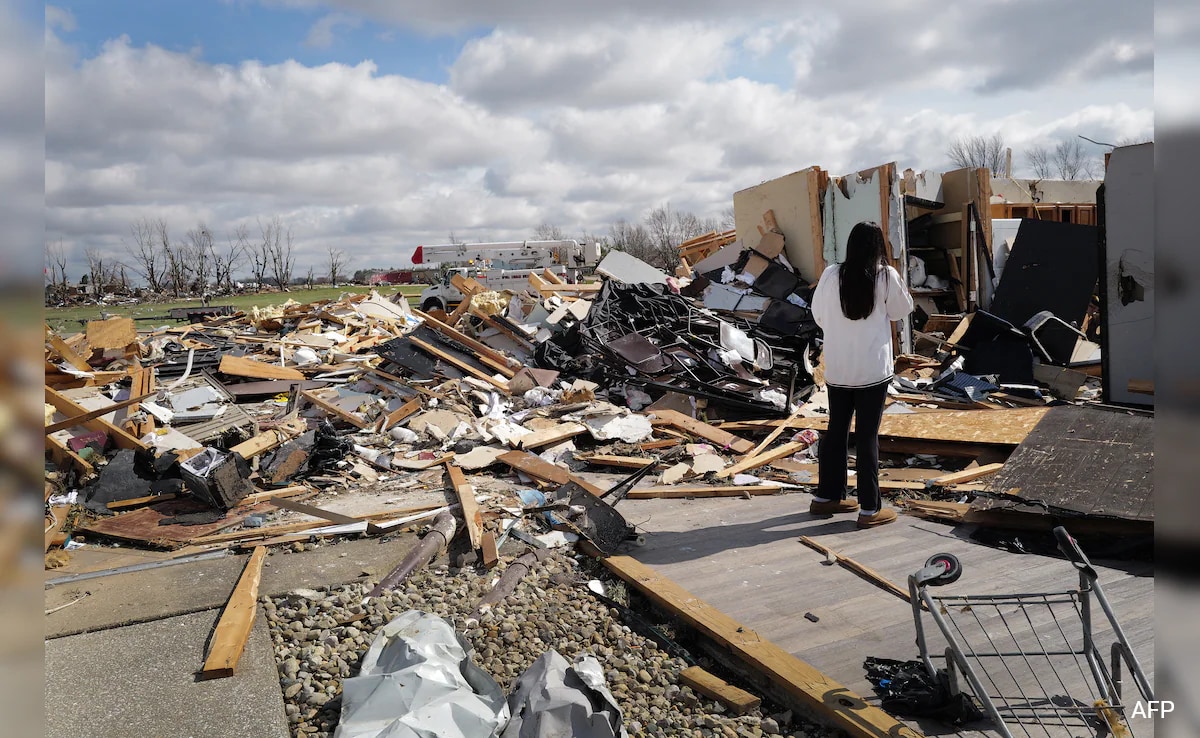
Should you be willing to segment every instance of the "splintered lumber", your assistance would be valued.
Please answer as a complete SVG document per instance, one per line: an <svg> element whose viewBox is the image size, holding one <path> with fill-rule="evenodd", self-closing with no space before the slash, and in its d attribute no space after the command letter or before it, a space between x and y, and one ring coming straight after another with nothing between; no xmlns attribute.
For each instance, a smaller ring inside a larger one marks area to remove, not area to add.
<svg viewBox="0 0 1200 738"><path fill-rule="evenodd" d="M370 423L353 413L344 410L333 403L327 401L311 391L305 390L300 393L302 397L306 399L326 412L337 417L346 422L362 430L366 430L370 427Z"/></svg>
<svg viewBox="0 0 1200 738"><path fill-rule="evenodd" d="M86 429L108 434L112 441L118 448L139 450L146 448L142 441L126 431L101 417L84 421L80 424ZM46 402L54 406L57 411L69 417L75 417L85 415L90 411L65 395L50 387L45 387L45 394Z"/></svg>
<svg viewBox="0 0 1200 738"><path fill-rule="evenodd" d="M758 445L744 456L743 461L759 454L771 444L787 427L787 423L783 423L776 426L767 437L762 440ZM800 408L787 419L790 420L799 417L803 408ZM767 213L771 213L773 219L773 210Z"/></svg>
<svg viewBox="0 0 1200 738"><path fill-rule="evenodd" d="M599 292L602 286L600 283L558 284L551 283L531 272L529 275L529 281L532 287L540 293L547 295L551 295L562 292Z"/></svg>
<svg viewBox="0 0 1200 738"><path fill-rule="evenodd" d="M45 427L45 434L52 433L81 424L112 412L138 403L148 398L152 394L144 394L139 396L130 398L98 409L89 411L77 416L73 416L63 421Z"/></svg>
<svg viewBox="0 0 1200 738"><path fill-rule="evenodd" d="M57 334L52 332L48 332L47 341L56 352L69 364L74 368L80 371L87 372L92 372L93 370L84 357L81 356Z"/></svg>
<svg viewBox="0 0 1200 738"><path fill-rule="evenodd" d="M243 357L226 354L222 358L218 368L219 372L225 374L267 380L273 379L304 380L304 375L297 369L270 364Z"/></svg>
<svg viewBox="0 0 1200 738"><path fill-rule="evenodd" d="M516 370L509 365L507 357L489 346L457 330L450 325L439 320L415 308L413 313L424 320L427 325L432 329L475 352L481 360L489 359L488 365L493 367L507 378L512 378Z"/></svg>
<svg viewBox="0 0 1200 738"><path fill-rule="evenodd" d="M451 284L465 296L473 296L482 292L487 291L487 287L472 278L463 276L457 273L451 276Z"/></svg>
<svg viewBox="0 0 1200 738"><path fill-rule="evenodd" d="M783 490L783 486L766 484L762 485L707 486L703 485L674 487L657 487L645 489L633 489L625 496L629 499L666 499L720 497L743 497L747 495L755 496L779 494Z"/></svg>
<svg viewBox="0 0 1200 738"><path fill-rule="evenodd" d="M409 416L417 412L423 407L420 398L414 397L400 407L383 417L378 428L378 432L385 432Z"/></svg>
<svg viewBox="0 0 1200 738"><path fill-rule="evenodd" d="M305 514L338 524L350 524L362 522L358 518L295 501L284 497L273 497L269 500L274 506Z"/></svg>
<svg viewBox="0 0 1200 738"><path fill-rule="evenodd" d="M315 490L307 486L300 485L277 489L252 493L241 499L238 503L239 506L252 506L264 501L278 498L293 497L315 492Z"/></svg>
<svg viewBox="0 0 1200 738"><path fill-rule="evenodd" d="M971 509L971 504L946 501L938 501L910 499L901 502L908 513L924 518L945 522L958 523L964 522Z"/></svg>
<svg viewBox="0 0 1200 738"><path fill-rule="evenodd" d="M481 537L480 554L481 562L485 569L489 570L495 567L498 562L498 548L495 534L490 531L485 531Z"/></svg>
<svg viewBox="0 0 1200 738"><path fill-rule="evenodd" d="M583 424L572 422L564 422L555 426L535 431L529 434L513 438L510 444L522 449L534 448L556 444L587 432L587 428Z"/></svg>
<svg viewBox="0 0 1200 738"><path fill-rule="evenodd" d="M237 664L243 652L253 624L257 609L257 597L263 564L267 551L265 547L260 546L255 548L245 569L226 605L214 631L211 648L200 675L202 680L228 677L234 674Z"/></svg>
<svg viewBox="0 0 1200 738"><path fill-rule="evenodd" d="M154 395L155 375L154 370L150 368L142 368L132 372L131 379L130 396L139 395L147 397ZM155 421L152 415L148 413L142 413L139 420L131 420L131 433L140 439L155 430Z"/></svg>
<svg viewBox="0 0 1200 738"><path fill-rule="evenodd" d="M806 546L832 559L842 567L854 572L873 584L910 603L908 591L885 577L873 569L849 557L844 556L807 536L800 536L799 541Z"/></svg>
<svg viewBox="0 0 1200 738"><path fill-rule="evenodd" d="M744 714L758 707L762 703L762 699L728 683L699 666L690 666L679 673L680 679L684 684L701 693L719 702L738 715Z"/></svg>
<svg viewBox="0 0 1200 738"><path fill-rule="evenodd" d="M655 459L640 457L613 455L597 454L586 457L576 457L591 464L616 467L620 468L637 469L649 466L655 463Z"/></svg>
<svg viewBox="0 0 1200 738"><path fill-rule="evenodd" d="M739 454L749 453L753 449L755 444L751 441L684 414L675 410L664 409L652 411L656 418L652 423L668 425L711 442L722 448L727 448Z"/></svg>
<svg viewBox="0 0 1200 738"><path fill-rule="evenodd" d="M447 319L446 324L452 327L456 325L463 315L468 311L473 300L473 295L466 295L464 299L460 301L459 305L449 315Z"/></svg>
<svg viewBox="0 0 1200 738"><path fill-rule="evenodd" d="M298 419L294 419L286 424L276 428L269 429L232 447L230 451L238 454L247 460L283 444L296 435L303 433L306 427L304 421Z"/></svg>
<svg viewBox="0 0 1200 738"><path fill-rule="evenodd" d="M122 349L137 341L136 324L132 318L122 317L117 317L104 320L88 321L86 325L86 338L89 346L95 349Z"/></svg>
<svg viewBox="0 0 1200 738"><path fill-rule="evenodd" d="M408 337L413 345L469 374L490 384L505 394L509 394L507 383L499 381L475 366L462 360L455 356L413 336Z"/></svg>
<svg viewBox="0 0 1200 738"><path fill-rule="evenodd" d="M764 677L802 705L818 719L853 736L865 738L922 738L922 734L912 729L807 663L794 656L728 615L718 610L651 568L628 556L618 555L600 559L604 566L633 586L654 603L712 640L748 668Z"/></svg>
<svg viewBox="0 0 1200 738"><path fill-rule="evenodd" d="M990 463L933 478L930 482L931 485L944 486L959 484L969 482L996 472L1003 468L1004 463Z"/></svg>
<svg viewBox="0 0 1200 738"><path fill-rule="evenodd" d="M74 465L81 478L90 477L94 472L94 467L66 445L63 441L52 435L46 435L46 442L53 461L59 468L65 471L68 465Z"/></svg>
<svg viewBox="0 0 1200 738"><path fill-rule="evenodd" d="M715 473L718 478L729 478L736 474L763 466L771 462L791 455L808 447L809 443L801 441L793 441L781 445L769 451L742 460Z"/></svg>
<svg viewBox="0 0 1200 738"><path fill-rule="evenodd" d="M572 481L579 485L595 496L601 496L605 491L570 472L566 469L546 461L531 453L519 450L507 452L497 457L497 461L506 464L515 470L523 473L532 478L551 483L560 486Z"/></svg>
<svg viewBox="0 0 1200 738"><path fill-rule="evenodd" d="M448 462L446 467L450 482L458 499L472 549L480 549L483 527L482 517L475 497L474 487L468 483L461 468Z"/></svg>

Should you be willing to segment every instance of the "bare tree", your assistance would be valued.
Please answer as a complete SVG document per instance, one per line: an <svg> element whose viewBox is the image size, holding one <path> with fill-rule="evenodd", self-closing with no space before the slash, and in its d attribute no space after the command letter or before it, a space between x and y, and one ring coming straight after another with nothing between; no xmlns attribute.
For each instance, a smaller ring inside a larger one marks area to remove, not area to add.
<svg viewBox="0 0 1200 738"><path fill-rule="evenodd" d="M1067 140L1057 144L1053 153L1053 164L1060 179L1067 180L1090 179L1094 177L1096 169L1095 162L1087 153L1082 145L1077 140Z"/></svg>
<svg viewBox="0 0 1200 738"><path fill-rule="evenodd" d="M456 237L455 233L452 229L448 235L448 243L453 244L462 244L466 242Z"/></svg>
<svg viewBox="0 0 1200 738"><path fill-rule="evenodd" d="M260 249L266 266L281 290L288 291L290 284L295 261L293 246L293 235L289 226L286 230L277 214L265 225L259 220L259 225L262 238Z"/></svg>
<svg viewBox="0 0 1200 738"><path fill-rule="evenodd" d="M229 293L233 293L233 272L243 261L249 249L248 228L243 224L239 224L235 229L234 233L227 237L227 246L224 250L218 251L214 241L209 240L214 272L215 289Z"/></svg>
<svg viewBox="0 0 1200 738"><path fill-rule="evenodd" d="M314 267L310 265L308 268L307 273L305 278L305 282L307 289L312 290L314 286Z"/></svg>
<svg viewBox="0 0 1200 738"><path fill-rule="evenodd" d="M564 240L566 237L564 231L557 226L547 223L542 223L534 230L534 240L541 240L545 241L554 240Z"/></svg>
<svg viewBox="0 0 1200 738"><path fill-rule="evenodd" d="M168 228L165 220L160 219L155 228L156 238L165 257L166 275L166 280L169 284L173 295L176 299L188 291L191 275L194 270L191 261L190 249L185 242L173 242L170 237Z"/></svg>
<svg viewBox="0 0 1200 738"><path fill-rule="evenodd" d="M213 236L206 225L202 222L195 228L186 232L187 251L192 260L192 266L195 276L196 290L206 297L208 292L209 279L213 269Z"/></svg>
<svg viewBox="0 0 1200 738"><path fill-rule="evenodd" d="M656 250L649 232L642 224L631 224L622 219L611 225L609 241L613 250L623 251L637 258L654 264L656 257Z"/></svg>
<svg viewBox="0 0 1200 738"><path fill-rule="evenodd" d="M149 290L154 293L162 291L166 268L166 258L157 235L160 231L165 233L167 228L165 220L146 217L134 222L130 227L132 243L125 243L126 253L130 260L129 267L145 281Z"/></svg>
<svg viewBox="0 0 1200 738"><path fill-rule="evenodd" d="M68 259L61 240L56 244L45 244L46 273L53 291L57 291L60 298L66 297L68 283L66 271Z"/></svg>
<svg viewBox="0 0 1200 738"><path fill-rule="evenodd" d="M328 251L329 278L332 286L338 287L339 277L343 276L343 271L346 265L346 259L344 251L330 247Z"/></svg>
<svg viewBox="0 0 1200 738"><path fill-rule="evenodd" d="M1006 158L1006 148L1004 140L1001 134L997 133L990 136L981 136L959 137L952 141L946 153L955 166L962 168L987 168L992 172L1003 172Z"/></svg>
<svg viewBox="0 0 1200 738"><path fill-rule="evenodd" d="M106 272L104 255L95 248L89 248L85 250L85 257L88 263L88 278L93 290L97 296L103 294L106 286Z"/></svg>
<svg viewBox="0 0 1200 738"><path fill-rule="evenodd" d="M1050 153L1046 147L1041 145L1028 147L1025 151L1025 157L1036 177L1040 179L1046 179L1053 176L1053 168Z"/></svg>
<svg viewBox="0 0 1200 738"><path fill-rule="evenodd" d="M722 211L721 218L718 225L721 231L731 230L735 228L735 215L734 208L731 206L726 208Z"/></svg>

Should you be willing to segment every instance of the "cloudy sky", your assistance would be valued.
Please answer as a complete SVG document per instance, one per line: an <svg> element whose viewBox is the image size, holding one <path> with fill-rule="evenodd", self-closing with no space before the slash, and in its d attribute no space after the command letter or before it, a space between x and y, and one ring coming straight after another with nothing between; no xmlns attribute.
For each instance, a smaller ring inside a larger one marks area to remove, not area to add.
<svg viewBox="0 0 1200 738"><path fill-rule="evenodd" d="M843 0L821 4L791 0L609 0L598 2L455 0L193 0L61 1L45 10L45 238L72 253L71 279L81 276L87 247L120 257L133 220L164 217L177 238L203 221L221 240L237 226L277 216L292 229L300 252L297 273L323 261L328 247L345 249L354 268L405 264L417 244L530 237L540 223L603 236L617 219L636 221L660 204L718 219L740 189L815 164L839 174L894 160L903 168L947 170L946 144L957 136L1002 133L1022 173L1025 147L1083 135L1101 141L1151 138L1153 120L1153 18L1148 0L993 0L950 4L928 0Z"/></svg>

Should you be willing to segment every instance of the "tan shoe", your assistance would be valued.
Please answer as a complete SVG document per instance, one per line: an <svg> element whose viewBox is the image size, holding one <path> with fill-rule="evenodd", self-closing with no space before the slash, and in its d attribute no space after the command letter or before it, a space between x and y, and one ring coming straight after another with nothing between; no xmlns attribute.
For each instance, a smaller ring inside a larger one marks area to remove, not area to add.
<svg viewBox="0 0 1200 738"><path fill-rule="evenodd" d="M829 501L814 501L810 503L809 513L816 515L828 515L842 513L854 512L859 510L860 506L857 502L846 499L841 500Z"/></svg>
<svg viewBox="0 0 1200 738"><path fill-rule="evenodd" d="M889 523L897 520L897 514L893 508L884 508L872 515L859 515L857 525L860 528L869 528Z"/></svg>

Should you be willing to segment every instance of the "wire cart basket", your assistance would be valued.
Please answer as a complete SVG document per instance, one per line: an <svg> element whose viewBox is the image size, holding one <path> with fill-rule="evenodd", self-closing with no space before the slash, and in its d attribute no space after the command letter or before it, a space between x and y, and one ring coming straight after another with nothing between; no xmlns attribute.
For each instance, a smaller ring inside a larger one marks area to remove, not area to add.
<svg viewBox="0 0 1200 738"><path fill-rule="evenodd" d="M1053 529L1059 548L1079 573L1079 588L1056 592L990 595L931 596L928 588L952 583L962 575L962 565L950 554L935 554L908 581L920 658L931 677L939 675L927 643L923 622L924 606L949 645L945 653L947 677L953 694L963 691L961 678L1004 738L1020 735L1049 737L1088 735L1133 736L1122 700L1123 667L1145 700L1153 700L1152 688L1115 615L1089 560L1063 527ZM1107 657L1093 630L1096 605L1112 629Z"/></svg>

